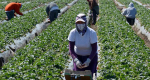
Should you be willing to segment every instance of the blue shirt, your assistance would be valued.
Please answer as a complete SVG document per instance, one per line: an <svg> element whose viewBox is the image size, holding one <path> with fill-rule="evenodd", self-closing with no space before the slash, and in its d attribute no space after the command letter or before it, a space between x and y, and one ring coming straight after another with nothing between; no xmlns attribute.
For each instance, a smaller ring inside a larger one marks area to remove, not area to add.
<svg viewBox="0 0 150 80"><path fill-rule="evenodd" d="M50 11L57 10L59 10L58 6L53 6Z"/></svg>

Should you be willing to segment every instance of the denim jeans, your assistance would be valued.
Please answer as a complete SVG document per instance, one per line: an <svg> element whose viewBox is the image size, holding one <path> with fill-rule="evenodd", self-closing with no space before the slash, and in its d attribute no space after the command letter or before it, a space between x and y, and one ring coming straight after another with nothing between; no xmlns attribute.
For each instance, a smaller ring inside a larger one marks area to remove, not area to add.
<svg viewBox="0 0 150 80"><path fill-rule="evenodd" d="M14 10L10 10L12 11L6 12L6 13L8 20L11 20L9 19L14 18Z"/></svg>
<svg viewBox="0 0 150 80"><path fill-rule="evenodd" d="M59 11L60 10L54 10L50 12L49 17L49 18L51 22L55 20L57 18Z"/></svg>
<svg viewBox="0 0 150 80"><path fill-rule="evenodd" d="M76 71L81 71L90 70L92 73L92 77L94 73L97 73L97 69L98 59L98 54L96 52L96 54L92 60L91 61L88 67L80 69L77 67L75 62L73 62L74 64L73 70ZM87 60L88 57L89 59L89 56L83 56L77 55L78 59L83 63Z"/></svg>
<svg viewBox="0 0 150 80"><path fill-rule="evenodd" d="M134 25L135 22L135 18L126 18L127 21L131 26Z"/></svg>

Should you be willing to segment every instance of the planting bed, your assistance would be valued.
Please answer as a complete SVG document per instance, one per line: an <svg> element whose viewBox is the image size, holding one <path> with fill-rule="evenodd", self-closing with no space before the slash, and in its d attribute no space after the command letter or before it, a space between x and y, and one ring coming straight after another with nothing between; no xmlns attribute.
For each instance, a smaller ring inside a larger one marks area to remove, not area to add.
<svg viewBox="0 0 150 80"><path fill-rule="evenodd" d="M117 8L112 0L101 0L99 1L100 7L100 19L97 24L99 26L98 28L98 32L99 40L102 46L99 65L100 70L98 71L100 74L100 78L99 76L98 80L103 79L122 79L120 80L126 79L128 80L133 79L137 80L146 79L150 79L149 74L150 76L150 70L149 65L150 67L149 58L150 58L149 51L150 51L148 47L146 47L144 41L137 36L131 28L126 22L125 17L121 15L121 13Z"/></svg>

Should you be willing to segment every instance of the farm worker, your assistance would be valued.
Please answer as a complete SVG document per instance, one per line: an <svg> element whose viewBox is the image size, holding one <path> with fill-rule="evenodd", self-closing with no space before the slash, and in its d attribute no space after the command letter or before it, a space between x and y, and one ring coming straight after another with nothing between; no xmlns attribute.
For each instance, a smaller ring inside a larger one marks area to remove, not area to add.
<svg viewBox="0 0 150 80"><path fill-rule="evenodd" d="M72 29L70 32L69 37L68 35L69 45L69 50L70 54L73 59L74 66L73 69L75 71L80 71L91 70L92 74L97 72L97 64L98 60L97 47L97 35L95 31L87 26L86 23L87 23L86 16L85 14L81 13L77 15L76 20L76 28Z"/></svg>
<svg viewBox="0 0 150 80"><path fill-rule="evenodd" d="M135 16L137 12L135 8L133 3L131 2L130 1L129 7L122 12L122 15L125 15L127 21L131 26L134 25L135 20Z"/></svg>
<svg viewBox="0 0 150 80"><path fill-rule="evenodd" d="M96 23L96 19L99 14L99 11L98 0L87 0L89 4L90 10L92 11L93 19L92 25L95 25Z"/></svg>
<svg viewBox="0 0 150 80"><path fill-rule="evenodd" d="M56 3L52 2L46 7L46 12L48 17L49 17L50 22L52 22L57 18L58 14L59 12L60 14L60 10Z"/></svg>
<svg viewBox="0 0 150 80"><path fill-rule="evenodd" d="M15 12L20 15L22 15L24 14L20 12L20 7L21 9L22 5L21 3L12 2L8 4L7 4L5 8L6 16L7 14L7 18L9 21L12 17L13 19L15 15L16 16Z"/></svg>

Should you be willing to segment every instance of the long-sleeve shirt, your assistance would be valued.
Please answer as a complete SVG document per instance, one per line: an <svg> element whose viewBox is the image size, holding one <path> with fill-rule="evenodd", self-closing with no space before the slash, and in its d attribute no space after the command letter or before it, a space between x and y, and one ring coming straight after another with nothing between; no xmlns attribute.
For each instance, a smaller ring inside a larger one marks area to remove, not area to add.
<svg viewBox="0 0 150 80"><path fill-rule="evenodd" d="M134 7L133 3L130 3L128 8L124 11L123 10L122 15L124 15L128 18L135 18L135 16L137 12L135 8Z"/></svg>

